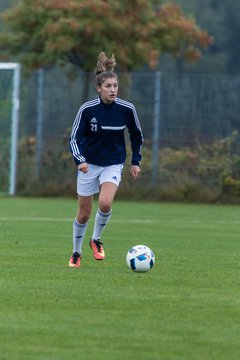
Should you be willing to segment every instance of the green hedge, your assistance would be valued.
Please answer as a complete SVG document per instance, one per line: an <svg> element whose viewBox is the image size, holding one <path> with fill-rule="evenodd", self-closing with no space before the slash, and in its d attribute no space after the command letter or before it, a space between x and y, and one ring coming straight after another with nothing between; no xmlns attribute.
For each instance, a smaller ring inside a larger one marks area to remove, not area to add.
<svg viewBox="0 0 240 360"><path fill-rule="evenodd" d="M240 203L240 136L238 131L234 131L228 137L217 140L211 144L197 144L194 148L186 147L180 149L166 148L159 148L159 164L157 184L152 185L152 161L151 144L146 143L143 149L143 159L140 179L133 181L127 163L123 175L123 179L117 195L119 199L143 199L155 201L163 200L168 201L226 202L235 203ZM41 168L36 168L36 141L34 137L20 139L19 145L18 193L22 195L49 196L75 196L76 168L68 149L68 136L64 135L59 141L57 146L43 154L41 162Z"/></svg>

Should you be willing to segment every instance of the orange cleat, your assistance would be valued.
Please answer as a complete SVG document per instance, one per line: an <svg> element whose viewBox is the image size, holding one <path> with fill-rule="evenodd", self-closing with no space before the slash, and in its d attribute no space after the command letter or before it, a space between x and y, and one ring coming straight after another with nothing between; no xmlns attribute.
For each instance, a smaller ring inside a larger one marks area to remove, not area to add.
<svg viewBox="0 0 240 360"><path fill-rule="evenodd" d="M81 255L79 253L75 252L76 253L73 253L69 261L69 262L68 266L74 268L79 268L80 266L81 259Z"/></svg>
<svg viewBox="0 0 240 360"><path fill-rule="evenodd" d="M94 258L97 260L104 260L105 256L105 253L103 247L103 243L102 243L98 240L91 239L89 244L93 251Z"/></svg>

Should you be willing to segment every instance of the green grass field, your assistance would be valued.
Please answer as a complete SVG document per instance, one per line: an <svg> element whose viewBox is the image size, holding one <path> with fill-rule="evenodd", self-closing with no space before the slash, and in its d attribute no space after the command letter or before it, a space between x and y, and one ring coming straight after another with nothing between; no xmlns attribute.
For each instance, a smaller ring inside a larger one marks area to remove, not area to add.
<svg viewBox="0 0 240 360"><path fill-rule="evenodd" d="M76 201L69 199L41 199L0 197L0 249L1 255L0 292L0 360L38 360L42 359L61 360L73 359L90 360L160 359L167 360L240 360L240 207L230 206L123 202L115 201L112 218L102 237L107 259L102 262L95 261L88 245L93 225L93 219L89 224L83 250L82 265L80 269L70 269L67 265L72 249L72 221L75 215ZM127 267L125 260L128 249L135 244L146 244L155 251L156 263L152 270L144 274L133 273Z"/></svg>

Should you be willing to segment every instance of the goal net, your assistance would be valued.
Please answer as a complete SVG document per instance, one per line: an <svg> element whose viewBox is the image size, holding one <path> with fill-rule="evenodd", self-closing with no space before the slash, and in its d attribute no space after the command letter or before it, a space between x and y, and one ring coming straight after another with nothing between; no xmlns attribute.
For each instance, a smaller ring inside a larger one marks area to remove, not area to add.
<svg viewBox="0 0 240 360"><path fill-rule="evenodd" d="M14 196L16 189L17 163L17 153L18 131L19 100L20 74L20 65L16 63L0 63L0 193L7 193Z"/></svg>

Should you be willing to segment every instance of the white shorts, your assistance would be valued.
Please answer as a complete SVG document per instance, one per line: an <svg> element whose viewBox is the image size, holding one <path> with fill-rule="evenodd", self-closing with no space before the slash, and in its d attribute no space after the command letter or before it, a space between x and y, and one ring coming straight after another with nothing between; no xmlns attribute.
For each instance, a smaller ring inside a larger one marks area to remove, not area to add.
<svg viewBox="0 0 240 360"><path fill-rule="evenodd" d="M120 164L103 167L95 165L88 164L88 172L84 173L78 170L77 181L77 191L78 195L87 196L93 195L99 192L99 188L102 183L107 182L111 182L119 186L121 179L121 175L123 168L123 164Z"/></svg>

